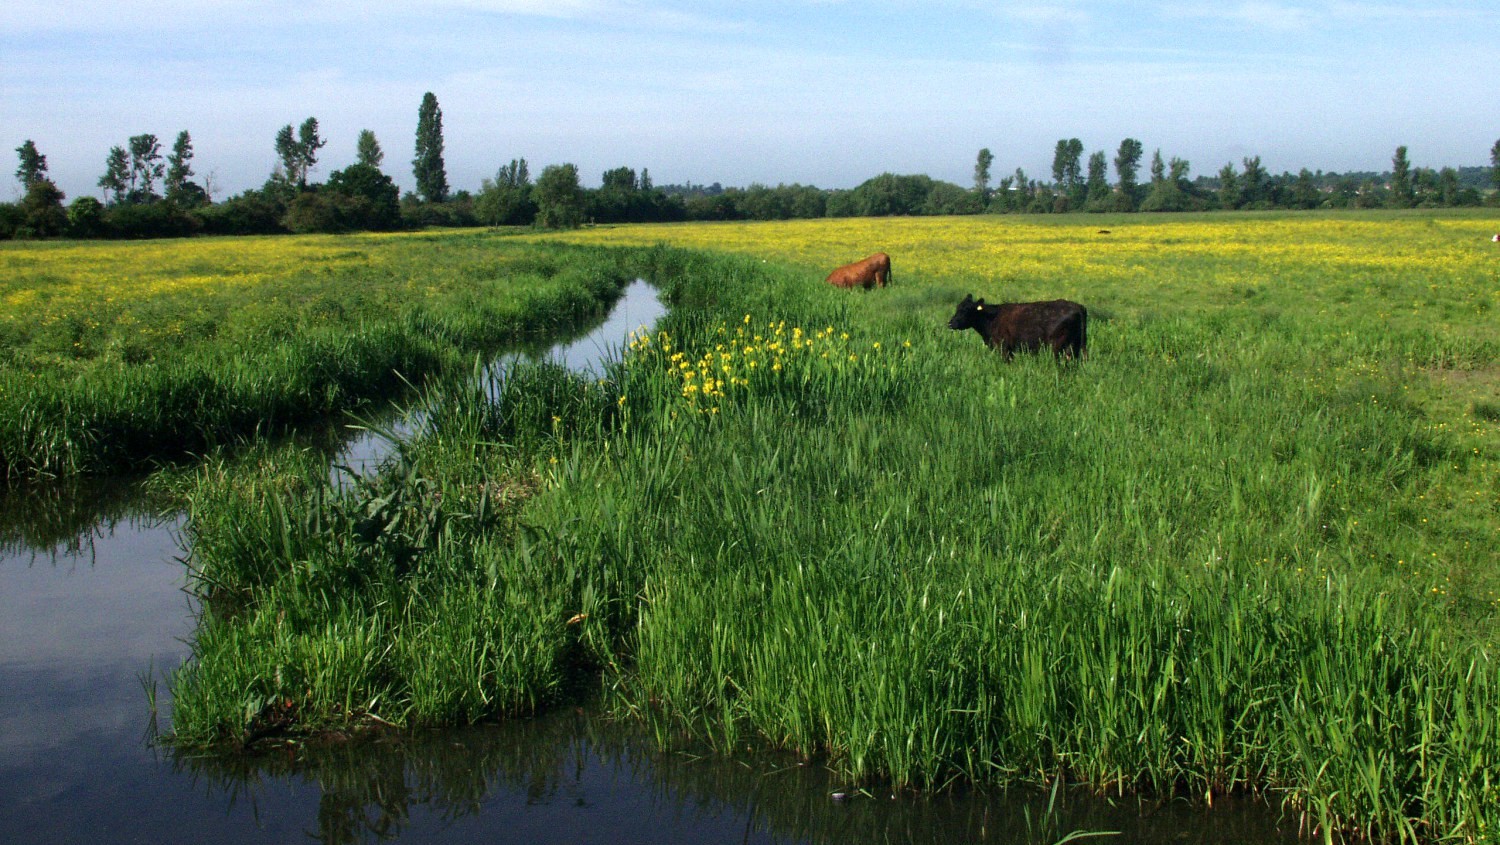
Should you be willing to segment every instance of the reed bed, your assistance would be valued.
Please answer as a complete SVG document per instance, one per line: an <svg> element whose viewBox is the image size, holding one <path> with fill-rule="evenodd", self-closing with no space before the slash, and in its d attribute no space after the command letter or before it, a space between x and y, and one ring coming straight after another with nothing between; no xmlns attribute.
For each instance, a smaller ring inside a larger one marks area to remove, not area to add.
<svg viewBox="0 0 1500 845"><path fill-rule="evenodd" d="M406 726L492 719L547 708L604 678L617 713L648 719L668 744L685 733L724 751L761 744L822 761L847 778L911 788L1081 782L1103 792L1221 797L1256 790L1284 803L1310 832L1390 841L1492 841L1500 819L1500 680L1493 657L1493 493L1464 491L1494 465L1486 430L1438 426L1418 389L1429 361L1491 357L1491 341L1452 330L1360 335L1386 305L1377 289L1350 308L1348 331L1250 305L1094 309L1088 360L1071 364L1023 356L1008 365L973 337L942 326L961 287L900 271L889 296L831 291L807 268L656 247L618 251L619 265L658 282L675 310L600 380L528 364L431 387L428 425L374 478L338 489L308 454L272 449L248 462L205 464L190 495L191 564L207 605L190 662L171 679L177 742L188 747L385 722ZM1392 219L1393 242L1411 223Z"/></svg>

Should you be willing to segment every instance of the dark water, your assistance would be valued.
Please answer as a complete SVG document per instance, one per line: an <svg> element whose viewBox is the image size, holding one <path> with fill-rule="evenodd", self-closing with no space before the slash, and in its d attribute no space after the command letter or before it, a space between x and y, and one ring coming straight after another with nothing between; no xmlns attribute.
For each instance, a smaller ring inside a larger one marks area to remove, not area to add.
<svg viewBox="0 0 1500 845"><path fill-rule="evenodd" d="M819 767L771 757L732 760L659 749L637 726L615 724L576 708L504 725L349 743L293 758L282 752L236 757L175 757L153 744L156 729L169 730L165 683L152 683L183 662L194 621L178 540L179 514L160 514L147 496L127 482L93 482L10 492L0 498L0 843L274 843L316 841L639 843L664 842L1056 842L1074 830L1121 832L1097 841L1178 843L1298 841L1274 829L1278 818L1257 804L1218 805L1211 813L1189 802L1088 801L1064 790L1049 810L1049 796L897 795L859 792ZM649 286L632 286L605 325L548 353L577 370L593 368L623 345L626 333L659 317L663 310ZM375 464L389 447L381 438L355 438L337 460Z"/></svg>

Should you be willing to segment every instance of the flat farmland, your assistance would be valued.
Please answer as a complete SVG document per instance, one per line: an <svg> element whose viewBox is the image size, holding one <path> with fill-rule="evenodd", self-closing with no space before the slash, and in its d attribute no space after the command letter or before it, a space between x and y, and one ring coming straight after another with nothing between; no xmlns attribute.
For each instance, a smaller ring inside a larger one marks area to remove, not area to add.
<svg viewBox="0 0 1500 845"><path fill-rule="evenodd" d="M600 688L620 716L650 720L665 743L687 734L726 751L756 743L820 760L848 778L905 788L1081 781L1102 792L1178 793L1198 798L1260 790L1312 827L1381 839L1486 841L1500 822L1500 673L1493 658L1500 591L1500 504L1496 321L1500 276L1493 215L1418 214L910 219L603 227L559 234L469 232L425 236L412 276L440 269L448 242L501 269L531 251L652 280L673 310L600 379L522 363L483 377L433 381L422 398L430 422L375 479L341 490L327 486L327 467L300 451L273 448L204 462L181 484L196 585L209 607L170 689L180 747L238 745L248 736L471 722L535 713ZM1075 363L1022 355L1010 363L946 321L966 293L995 301L1070 298L1089 308L1088 357ZM870 292L835 290L821 281L831 268L879 250L892 255L893 284Z"/></svg>

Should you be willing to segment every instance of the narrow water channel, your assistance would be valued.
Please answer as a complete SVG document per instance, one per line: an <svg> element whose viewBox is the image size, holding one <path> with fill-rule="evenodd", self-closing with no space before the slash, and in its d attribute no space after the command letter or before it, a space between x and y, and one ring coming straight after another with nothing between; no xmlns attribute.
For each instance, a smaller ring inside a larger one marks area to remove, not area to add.
<svg viewBox="0 0 1500 845"><path fill-rule="evenodd" d="M1049 808L1049 796L895 795L851 789L818 766L771 758L725 759L659 751L641 732L574 709L497 726L403 736L324 749L312 755L173 758L153 745L154 730L167 728L170 707L159 679L186 659L194 618L179 547L180 514L162 514L129 483L88 481L67 489L13 491L0 499L0 843L88 843L485 842L647 843L660 842L1020 842L1050 845L1074 831L1119 831L1102 841L1178 843L1272 843L1301 841L1264 806L1247 801L1206 811L1193 803L1083 800L1066 794ZM579 371L594 370L624 346L628 332L651 324L665 312L652 287L636 282L600 327L542 353ZM365 435L352 438L332 460L363 470L378 464L391 446L382 437Z"/></svg>

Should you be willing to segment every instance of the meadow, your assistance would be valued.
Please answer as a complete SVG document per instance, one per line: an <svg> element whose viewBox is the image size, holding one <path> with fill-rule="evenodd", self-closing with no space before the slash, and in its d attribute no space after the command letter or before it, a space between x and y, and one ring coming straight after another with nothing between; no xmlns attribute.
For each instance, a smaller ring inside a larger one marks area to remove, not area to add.
<svg viewBox="0 0 1500 845"><path fill-rule="evenodd" d="M119 243L7 243L0 247L0 476L10 480L140 470L252 437L285 432L296 424L357 410L399 394L405 379L472 366L473 355L503 345L545 339L603 313L629 279L606 257L540 246L495 254L489 239L470 236L359 235L339 237L227 238Z"/></svg>
<svg viewBox="0 0 1500 845"><path fill-rule="evenodd" d="M1494 661L1500 537L1494 307L1500 295L1492 216L1387 214L1141 218L914 219L599 228L561 235L429 235L424 250L452 239L501 263L535 250L653 280L674 310L600 380L537 364L425 384L429 424L374 477L333 488L318 453L270 445L203 461L184 485L191 567L205 604L190 661L170 678L176 743L188 750L380 726L418 727L520 716L603 691L614 712L650 723L663 743L706 742L726 752L753 744L796 752L855 780L913 789L1075 782L1109 793L1179 794L1210 802L1227 792L1262 791L1315 831L1401 841L1493 841L1500 818L1500 674ZM994 300L1069 297L1090 308L1089 357L1071 365L1024 355L1009 363L945 322L966 292ZM893 255L894 285L870 293L833 290L820 281L830 267L880 249Z"/></svg>

